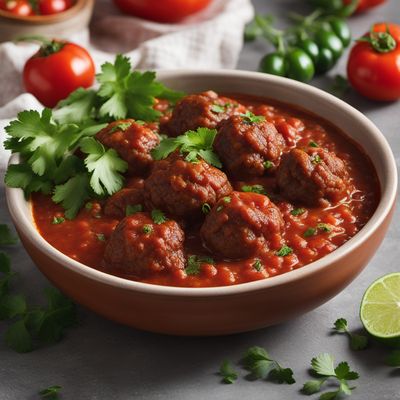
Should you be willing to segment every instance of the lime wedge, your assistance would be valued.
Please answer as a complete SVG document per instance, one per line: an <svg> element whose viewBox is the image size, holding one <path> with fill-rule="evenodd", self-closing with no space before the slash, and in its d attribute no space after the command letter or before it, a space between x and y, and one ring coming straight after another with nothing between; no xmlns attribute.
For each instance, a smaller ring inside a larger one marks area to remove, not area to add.
<svg viewBox="0 0 400 400"><path fill-rule="evenodd" d="M362 299L360 313L361 320L366 330L377 339L389 345L400 346L400 272L386 275L373 282L366 291Z"/></svg>

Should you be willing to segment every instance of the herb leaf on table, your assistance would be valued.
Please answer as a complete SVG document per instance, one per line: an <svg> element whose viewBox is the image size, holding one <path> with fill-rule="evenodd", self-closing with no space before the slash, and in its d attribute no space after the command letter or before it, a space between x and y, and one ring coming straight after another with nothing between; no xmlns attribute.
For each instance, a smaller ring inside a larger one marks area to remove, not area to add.
<svg viewBox="0 0 400 400"><path fill-rule="evenodd" d="M350 340L350 346L352 350L361 350L365 349L368 345L368 337L364 335L354 334L353 334L349 331L348 326L347 320L343 318L340 318L335 321L333 330L337 333L343 334L347 334Z"/></svg>
<svg viewBox="0 0 400 400"><path fill-rule="evenodd" d="M231 365L228 361L224 361L221 365L219 372L219 373L222 377L222 382L227 384L231 384L235 382L237 380L238 376L237 374Z"/></svg>
<svg viewBox="0 0 400 400"><path fill-rule="evenodd" d="M57 400L59 399L59 395L62 388L61 386L55 385L54 385L40 391L39 392L38 394L40 395L42 400Z"/></svg>

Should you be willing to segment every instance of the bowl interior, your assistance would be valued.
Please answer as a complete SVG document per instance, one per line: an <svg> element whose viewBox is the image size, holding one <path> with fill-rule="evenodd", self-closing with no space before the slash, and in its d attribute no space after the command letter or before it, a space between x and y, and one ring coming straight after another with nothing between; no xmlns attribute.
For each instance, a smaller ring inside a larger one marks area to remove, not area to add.
<svg viewBox="0 0 400 400"><path fill-rule="evenodd" d="M186 296L212 296L246 292L252 290L264 289L268 287L283 285L289 281L299 279L329 265L334 260L342 259L374 233L390 212L395 200L397 189L397 172L395 160L387 141L377 127L361 113L349 105L329 94L308 85L287 79L258 73L239 71L198 72L187 71L158 71L158 78L171 88L191 93L212 89L218 92L228 92L248 94L273 99L296 106L315 114L333 123L358 144L370 158L376 170L381 187L381 199L377 209L368 223L351 239L332 253L302 268L264 280L223 287L201 288L185 288L162 286L130 281L100 272L71 259L49 245L39 234L34 226L29 204L25 199L21 190L6 188L9 209L18 228L26 230L41 250L65 266L87 276L122 288L144 292L149 292L167 295L171 294ZM14 156L11 162L18 162L18 157Z"/></svg>

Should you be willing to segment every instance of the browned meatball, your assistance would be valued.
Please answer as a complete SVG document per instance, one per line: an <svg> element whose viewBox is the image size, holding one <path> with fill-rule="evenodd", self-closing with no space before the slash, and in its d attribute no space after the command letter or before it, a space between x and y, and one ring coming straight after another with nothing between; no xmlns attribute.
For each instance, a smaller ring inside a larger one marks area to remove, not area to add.
<svg viewBox="0 0 400 400"><path fill-rule="evenodd" d="M130 119L112 122L105 128L96 134L96 138L105 146L115 149L120 156L128 163L129 171L132 175L141 175L148 172L153 162L150 152L154 148L159 144L159 138L151 129L140 124Z"/></svg>
<svg viewBox="0 0 400 400"><path fill-rule="evenodd" d="M124 218L129 210L127 206L140 206L140 208L143 208L144 200L144 196L143 189L135 188L124 188L113 195L107 199L104 210L105 215L113 218L120 219Z"/></svg>
<svg viewBox="0 0 400 400"><path fill-rule="evenodd" d="M230 196L220 199L207 216L201 230L201 236L203 241L207 248L227 258L238 259L250 257L260 253L268 249L270 240L276 235L280 235L284 223L279 209L271 202L267 196L254 193L237 192L233 192Z"/></svg>
<svg viewBox="0 0 400 400"><path fill-rule="evenodd" d="M344 162L333 153L321 148L313 148L305 151L300 149L294 149L283 156L277 172L277 183L280 189L282 195L291 201L297 201L312 206L322 205L325 199L333 201L337 201L344 197L348 189L348 174Z"/></svg>
<svg viewBox="0 0 400 400"><path fill-rule="evenodd" d="M166 133L170 136L178 136L189 130L195 130L199 127L204 127L214 129L220 121L234 114L246 113L246 108L235 101L225 97L219 97L214 91L208 91L199 94L189 95L180 100L176 105L169 121L161 126L161 131Z"/></svg>
<svg viewBox="0 0 400 400"><path fill-rule="evenodd" d="M124 218L117 226L110 238L106 246L104 257L104 265L109 270L139 277L144 277L149 274L164 271L173 271L185 268L185 258L183 249L184 237L184 232L175 221L169 220L161 224L155 224L149 214L140 212Z"/></svg>
<svg viewBox="0 0 400 400"><path fill-rule="evenodd" d="M254 122L250 122L246 117L236 116L232 116L220 123L217 136L214 143L214 147L220 158L226 170L237 177L262 176L266 170L273 170L278 163L282 152L285 146L285 142L281 134L278 133L273 124L266 121Z"/></svg>
<svg viewBox="0 0 400 400"><path fill-rule="evenodd" d="M201 214L202 204L207 203L211 206L215 204L220 197L227 195L233 190L226 175L221 171L213 167L202 160L198 162L193 163L186 161L178 154L174 153L164 160L155 162L152 172L145 182L145 191L146 203L149 208L157 208L176 216L183 217L191 217L195 218Z"/></svg>

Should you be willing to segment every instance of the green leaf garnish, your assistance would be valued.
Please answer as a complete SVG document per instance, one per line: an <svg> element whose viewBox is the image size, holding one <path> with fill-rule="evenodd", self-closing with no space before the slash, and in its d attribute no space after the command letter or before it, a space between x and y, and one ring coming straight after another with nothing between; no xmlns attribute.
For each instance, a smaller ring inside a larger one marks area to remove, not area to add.
<svg viewBox="0 0 400 400"><path fill-rule="evenodd" d="M309 143L309 147L317 148L320 146L314 141L310 141Z"/></svg>
<svg viewBox="0 0 400 400"><path fill-rule="evenodd" d="M186 154L186 161L193 162L198 162L199 157L208 163L221 169L222 165L217 155L213 151L213 144L217 131L213 129L204 128L200 127L195 131L187 131L186 133L175 138L169 138L162 140L156 148L152 150L151 154L155 160L159 160L164 159L175 150L180 149L181 154Z"/></svg>
<svg viewBox="0 0 400 400"><path fill-rule="evenodd" d="M309 228L303 233L304 237L310 237L316 235L317 230L314 228Z"/></svg>
<svg viewBox="0 0 400 400"><path fill-rule="evenodd" d="M252 265L255 270L259 272L263 269L263 265L261 261L262 260L257 259L253 264L254 265Z"/></svg>
<svg viewBox="0 0 400 400"><path fill-rule="evenodd" d="M268 160L266 160L263 165L264 165L265 170L266 169L269 169L273 167L274 167L274 163Z"/></svg>
<svg viewBox="0 0 400 400"><path fill-rule="evenodd" d="M347 334L350 340L350 346L352 350L361 350L365 349L368 345L368 337L364 335L354 334L351 333L348 328L348 324L346 319L342 318L335 320L334 326L333 330L337 333Z"/></svg>
<svg viewBox="0 0 400 400"><path fill-rule="evenodd" d="M237 380L238 376L236 372L234 370L231 365L228 361L224 361L221 365L219 372L222 378L222 382L227 384L231 384L235 382Z"/></svg>
<svg viewBox="0 0 400 400"><path fill-rule="evenodd" d="M249 111L247 111L247 112L243 114L238 114L241 116L244 123L249 124L257 123L265 121L265 117L263 116L257 116L251 112Z"/></svg>
<svg viewBox="0 0 400 400"><path fill-rule="evenodd" d="M311 157L311 162L316 165L317 164L321 163L322 159L321 158L318 154L315 155Z"/></svg>
<svg viewBox="0 0 400 400"><path fill-rule="evenodd" d="M62 388L61 386L55 385L42 390L38 393L41 397L42 400L57 400L60 398L59 395Z"/></svg>
<svg viewBox="0 0 400 400"><path fill-rule="evenodd" d="M243 185L240 189L244 192L252 192L254 193L266 195L267 194L265 189L263 185L257 184L253 185Z"/></svg>
<svg viewBox="0 0 400 400"><path fill-rule="evenodd" d="M282 257L288 256L289 255L293 253L293 249L290 247L286 245L283 245L280 250L276 252L276 255Z"/></svg>
<svg viewBox="0 0 400 400"><path fill-rule="evenodd" d="M208 257L193 255L188 256L187 265L185 271L187 275L198 275L201 271L201 265L205 263L210 264L214 264L214 260L212 258Z"/></svg>
<svg viewBox="0 0 400 400"><path fill-rule="evenodd" d="M14 236L7 224L0 224L0 245L13 245L17 243L18 243L18 238Z"/></svg>
<svg viewBox="0 0 400 400"><path fill-rule="evenodd" d="M96 236L99 241L104 241L102 242L106 241L105 235L103 233L99 233L97 234L96 235Z"/></svg>
<svg viewBox="0 0 400 400"><path fill-rule="evenodd" d="M306 210L303 208L295 208L297 209L293 209L290 213L292 214L290 215L297 216L302 215Z"/></svg>
<svg viewBox="0 0 400 400"><path fill-rule="evenodd" d="M167 218L166 218L164 213L161 210L155 209L153 211L152 209L151 216L152 218L154 223L157 224L161 224L167 221Z"/></svg>
<svg viewBox="0 0 400 400"><path fill-rule="evenodd" d="M58 217L54 216L52 220L52 224L55 225L60 224L64 222L65 222L65 218L61 217Z"/></svg>

